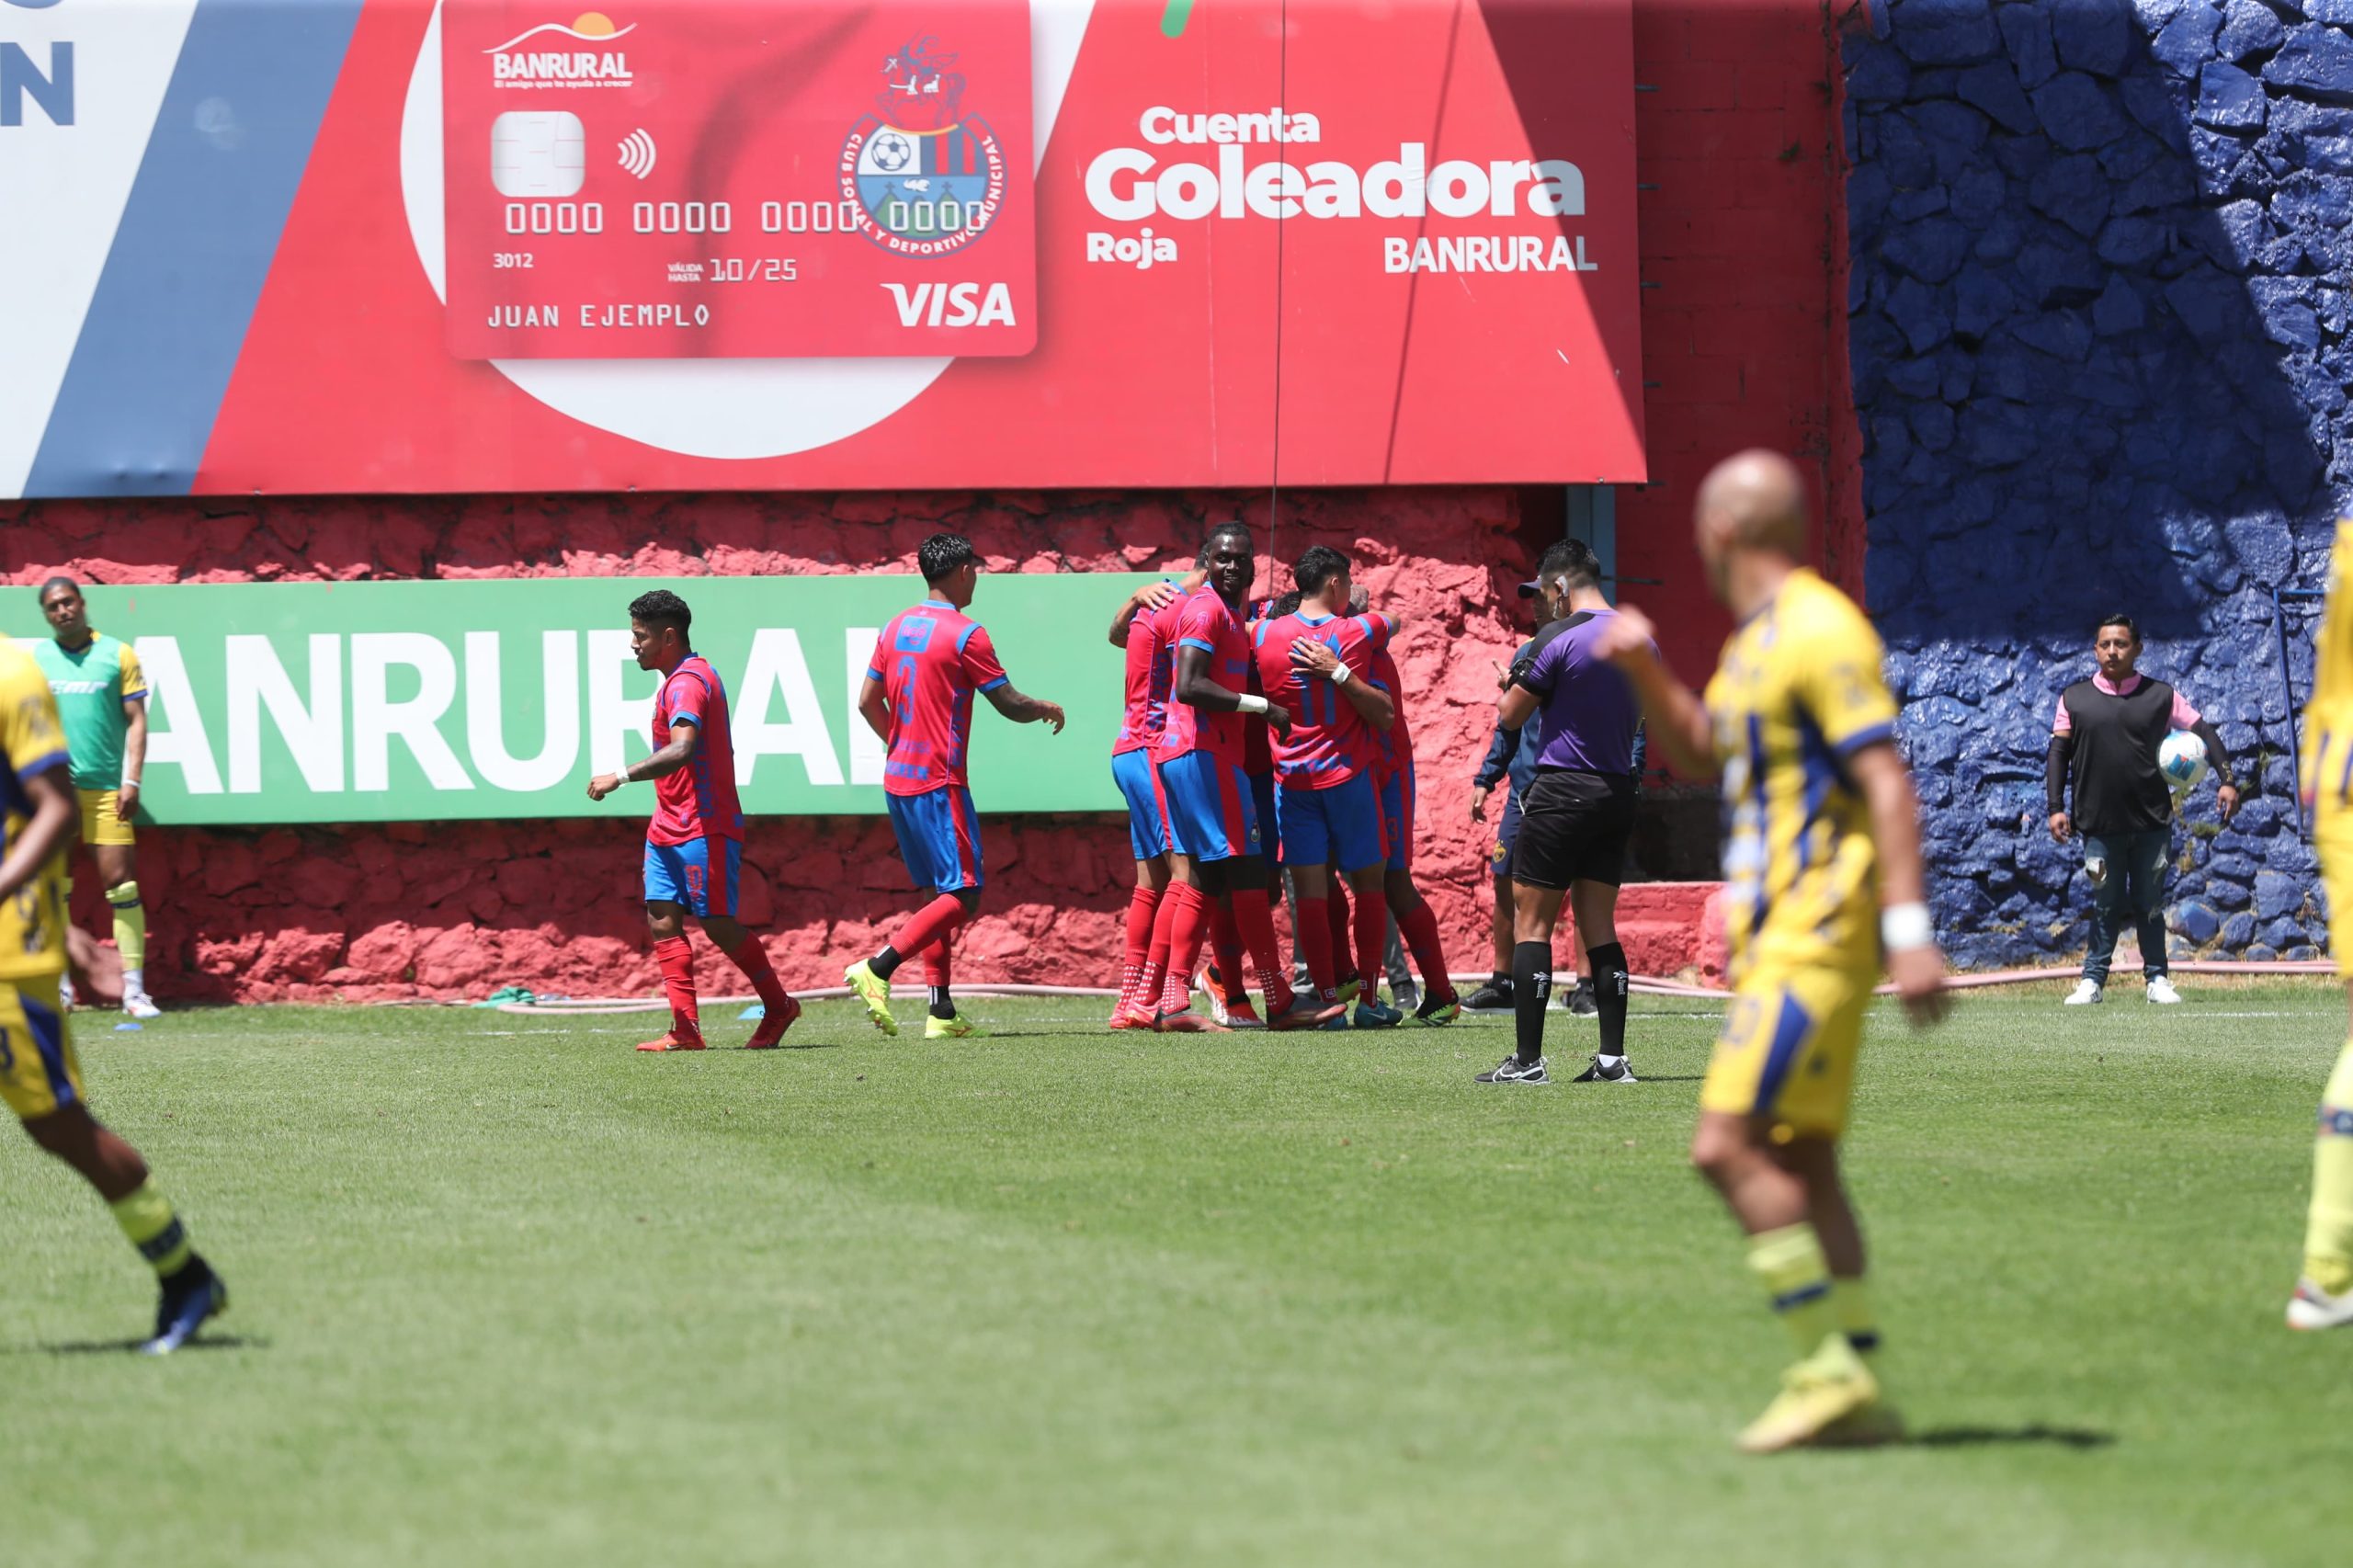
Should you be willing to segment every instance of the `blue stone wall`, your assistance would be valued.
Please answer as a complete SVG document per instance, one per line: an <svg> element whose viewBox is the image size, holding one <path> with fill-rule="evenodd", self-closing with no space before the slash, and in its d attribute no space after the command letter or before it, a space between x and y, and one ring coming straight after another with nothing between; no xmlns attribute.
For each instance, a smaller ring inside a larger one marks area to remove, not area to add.
<svg viewBox="0 0 2353 1568"><path fill-rule="evenodd" d="M2353 506L2353 0L1895 0L1872 6L1846 45L1852 371L1864 443L1868 601L1890 644L1904 744L1920 779L1938 926L1957 961L1981 968L2079 955L2088 932L2080 846L2055 846L2046 829L2042 764L2058 692L2088 673L2095 622L2120 608L2138 616L2149 645L2142 668L2176 684L2211 718L2259 790L2220 832L2210 783L2184 812L2171 913L2176 951L2309 958L2325 937L2290 786L2290 713L2271 592L2322 586L2334 512ZM2287 602L2288 668L2298 702L2308 693L2314 605Z"/></svg>

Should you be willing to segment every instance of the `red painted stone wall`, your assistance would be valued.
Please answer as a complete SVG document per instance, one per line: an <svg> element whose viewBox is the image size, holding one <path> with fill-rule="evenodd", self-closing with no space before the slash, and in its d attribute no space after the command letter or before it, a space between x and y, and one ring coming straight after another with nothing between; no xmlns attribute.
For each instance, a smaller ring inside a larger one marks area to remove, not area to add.
<svg viewBox="0 0 2353 1568"><path fill-rule="evenodd" d="M1287 561L1317 541L1348 551L1376 600L1411 621L1398 650L1427 778L1419 844L1425 888L1471 966L1485 949L1484 844L1467 820L1467 778L1492 724L1495 665L1518 641L1516 585L1526 562L1518 494L1509 490L1389 491L1287 494L1270 539L1265 494L459 498L417 500L267 498L251 502L51 503L0 509L0 575L23 584L65 569L105 582L909 572L919 539L944 527L972 536L996 572L1113 572L1188 562L1210 522L1239 514ZM159 996L252 1000L478 995L506 982L573 994L638 993L658 984L642 937L637 891L642 836L631 825L580 821L143 833L139 874L152 915L150 983ZM964 978L1086 985L1115 973L1131 862L1118 817L988 819L988 903L959 944ZM837 983L841 965L875 947L910 898L886 822L881 818L756 818L747 839L741 915L762 934L789 984ZM1051 698L1078 674L1017 670L1024 688ZM103 931L102 912L85 875L76 917ZM1120 658L1108 645L1093 680L1119 681ZM719 988L739 983L705 947ZM613 614L620 620L631 591L616 583ZM1073 766L1108 767L1108 757L1073 756Z"/></svg>
<svg viewBox="0 0 2353 1568"><path fill-rule="evenodd" d="M1548 519L1518 491L1498 489L1288 493L1270 542L1265 494L1107 494L345 498L0 504L0 580L26 585L61 569L105 582L907 571L919 538L944 526L973 537L996 570L1110 572L1186 561L1209 520L1241 514L1284 561L1314 541L1348 550L1378 600L1414 618L1400 659L1412 692L1421 790L1418 870L1461 971L1484 967L1488 936L1484 840L1467 821L1467 783L1491 722L1494 665L1521 636L1513 590ZM1635 10L1642 219L1644 347L1653 483L1620 493L1620 572L1665 582L1626 590L1660 618L1670 659L1692 676L1710 665L1724 622L1696 574L1688 524L1691 487L1710 461L1742 444L1771 445L1805 455L1828 508L1824 559L1844 581L1859 584L1860 527L1845 372L1843 245L1829 20L1821 5L1643 1ZM150 983L162 997L250 1000L477 995L507 982L578 994L646 992L655 985L637 905L638 834L620 824L574 821L245 831L160 828L142 835L141 879L153 914ZM1108 818L987 820L988 904L958 949L963 978L1091 984L1112 974L1130 869L1120 822ZM747 845L743 904L791 985L832 983L847 959L870 949L909 895L883 819L756 819ZM1638 935L1645 970L1700 960L1697 895L1665 899ZM733 971L705 947L705 990L734 988ZM76 917L102 932L101 910L85 874ZM1072 675L1020 671L1023 685L1049 697ZM1097 679L1120 678L1109 650Z"/></svg>

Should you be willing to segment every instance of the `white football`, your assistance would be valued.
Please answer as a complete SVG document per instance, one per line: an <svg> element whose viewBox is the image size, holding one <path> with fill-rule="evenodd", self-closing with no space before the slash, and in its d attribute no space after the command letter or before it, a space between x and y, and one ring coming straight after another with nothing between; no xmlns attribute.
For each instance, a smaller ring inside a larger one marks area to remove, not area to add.
<svg viewBox="0 0 2353 1568"><path fill-rule="evenodd" d="M2193 733L2177 731L2169 733L2160 746L2158 754L2159 769L2175 793L2185 792L2194 787L2206 774L2209 765L2206 744Z"/></svg>

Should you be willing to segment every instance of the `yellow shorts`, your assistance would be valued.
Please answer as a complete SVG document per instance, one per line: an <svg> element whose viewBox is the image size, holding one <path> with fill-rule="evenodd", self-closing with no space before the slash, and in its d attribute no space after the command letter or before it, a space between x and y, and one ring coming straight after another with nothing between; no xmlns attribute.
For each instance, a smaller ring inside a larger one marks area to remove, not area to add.
<svg viewBox="0 0 2353 1568"><path fill-rule="evenodd" d="M1760 965L1739 983L1700 1092L1701 1110L1768 1119L1777 1142L1802 1136L1836 1138L1845 1128L1863 1023L1876 974L1830 967Z"/></svg>
<svg viewBox="0 0 2353 1568"><path fill-rule="evenodd" d="M94 846L132 846L135 842L132 824L119 816L118 810L119 792L115 790L76 790L80 805L82 835L84 844Z"/></svg>
<svg viewBox="0 0 2353 1568"><path fill-rule="evenodd" d="M83 1101L82 1085L65 1014L60 1004L59 977L49 975L0 983L0 1096L21 1120L32 1120Z"/></svg>
<svg viewBox="0 0 2353 1568"><path fill-rule="evenodd" d="M2353 979L2353 809L2336 805L2325 792L2321 799L2313 827L2313 839L2329 908L2330 952L2341 975Z"/></svg>

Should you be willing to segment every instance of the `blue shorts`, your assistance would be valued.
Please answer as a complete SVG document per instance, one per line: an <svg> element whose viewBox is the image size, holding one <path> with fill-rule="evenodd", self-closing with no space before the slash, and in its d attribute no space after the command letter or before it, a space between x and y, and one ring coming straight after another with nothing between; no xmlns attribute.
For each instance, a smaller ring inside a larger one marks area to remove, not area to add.
<svg viewBox="0 0 2353 1568"><path fill-rule="evenodd" d="M1260 829L1248 780L1238 765L1223 761L1205 751L1197 750L1164 760L1157 767L1167 808L1169 827L1176 850L1200 863L1211 863L1262 851Z"/></svg>
<svg viewBox="0 0 2353 1568"><path fill-rule="evenodd" d="M1415 774L1411 762L1403 769L1384 775L1380 786L1381 814L1388 870L1411 870L1415 805Z"/></svg>
<svg viewBox="0 0 2353 1568"><path fill-rule="evenodd" d="M1133 858L1141 862L1165 855L1170 847L1166 812L1148 749L1139 748L1113 756L1111 763L1114 780L1127 805Z"/></svg>
<svg viewBox="0 0 2353 1568"><path fill-rule="evenodd" d="M675 845L646 843L643 865L643 896L646 903L665 902L680 904L698 918L733 917L736 915L741 848L737 841L707 837ZM722 851L714 858L714 846Z"/></svg>
<svg viewBox="0 0 2353 1568"><path fill-rule="evenodd" d="M1249 775L1254 806L1261 834L1261 855L1270 871L1279 869L1281 837L1280 835L1275 776L1270 773Z"/></svg>
<svg viewBox="0 0 2353 1568"><path fill-rule="evenodd" d="M917 889L949 891L983 886L982 851L970 790L961 786L945 785L919 795L887 795L889 814L905 866Z"/></svg>
<svg viewBox="0 0 2353 1568"><path fill-rule="evenodd" d="M1382 864L1384 852L1376 793L1370 774L1361 771L1346 782L1319 789L1279 787L1277 795L1281 840L1288 863L1295 867L1336 864L1343 872L1359 871Z"/></svg>

